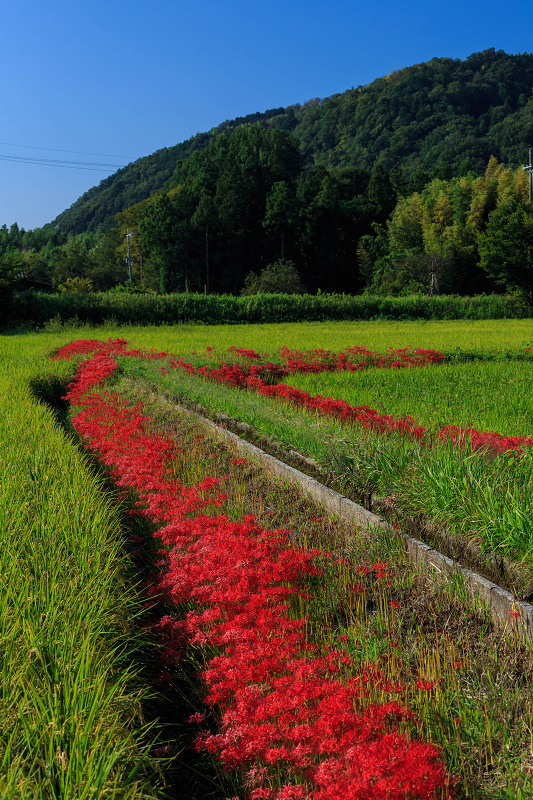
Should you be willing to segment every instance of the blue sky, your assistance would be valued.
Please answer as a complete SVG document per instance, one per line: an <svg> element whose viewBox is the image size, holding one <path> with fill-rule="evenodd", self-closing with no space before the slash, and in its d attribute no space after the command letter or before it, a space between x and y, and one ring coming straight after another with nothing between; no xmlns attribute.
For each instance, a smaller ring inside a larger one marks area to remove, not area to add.
<svg viewBox="0 0 533 800"><path fill-rule="evenodd" d="M533 52L531 3L522 1L494 2L373 1L325 0L142 0L22 0L4 5L0 13L2 37L0 95L2 115L0 130L0 225L16 222L27 230L50 221L111 171L80 169L83 164L122 165L237 116L326 96L366 83L399 68L440 56L459 58L492 47L511 53ZM5 156L78 162L75 169L6 160Z"/></svg>

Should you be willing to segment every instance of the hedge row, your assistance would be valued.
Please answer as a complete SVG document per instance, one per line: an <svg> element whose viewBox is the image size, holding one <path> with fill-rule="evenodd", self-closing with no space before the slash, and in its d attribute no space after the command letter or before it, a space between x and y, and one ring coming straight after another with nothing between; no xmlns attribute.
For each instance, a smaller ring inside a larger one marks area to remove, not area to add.
<svg viewBox="0 0 533 800"><path fill-rule="evenodd" d="M98 324L114 321L120 324L174 324L195 322L204 324L269 323L336 320L410 320L499 319L528 317L533 316L533 311L519 299L504 295L482 295L470 297L447 295L431 297L419 295L403 297L357 296L340 294L320 295L296 295L264 294L242 297L227 295L207 295L190 293L161 295L119 293L49 294L28 291L15 294L4 308L4 325L30 324L41 326L51 320L65 322L77 318L80 322Z"/></svg>

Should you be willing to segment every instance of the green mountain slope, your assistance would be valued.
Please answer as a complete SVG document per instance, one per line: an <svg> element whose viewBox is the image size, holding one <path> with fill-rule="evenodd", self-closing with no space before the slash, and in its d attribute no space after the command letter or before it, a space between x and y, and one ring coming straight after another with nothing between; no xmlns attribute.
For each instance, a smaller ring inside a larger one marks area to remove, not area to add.
<svg viewBox="0 0 533 800"><path fill-rule="evenodd" d="M407 178L419 169L433 174L438 167L456 174L467 162L476 171L482 172L492 154L501 162L514 166L524 163L528 147L533 144L533 54L511 55L492 49L470 55L467 59L435 58L428 62L401 69L373 82L324 99L317 99L285 108L273 109L224 122L212 130L138 160L115 173L87 192L50 224L57 230L74 233L112 227L114 214L144 199L170 181L177 162L204 147L216 136L224 135L242 125L256 125L293 131L310 162L333 166L358 166L371 170L378 162L387 170L399 165Z"/></svg>

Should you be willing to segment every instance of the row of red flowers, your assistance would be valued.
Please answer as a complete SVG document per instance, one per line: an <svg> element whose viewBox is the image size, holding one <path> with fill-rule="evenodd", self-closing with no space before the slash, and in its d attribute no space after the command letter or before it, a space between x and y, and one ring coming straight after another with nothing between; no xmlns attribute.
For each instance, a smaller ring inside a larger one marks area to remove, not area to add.
<svg viewBox="0 0 533 800"><path fill-rule="evenodd" d="M105 351L116 355L147 358L168 359L169 367L182 369L190 374L199 376L238 388L250 389L264 396L278 398L295 406L299 407L380 432L391 432L418 440L428 440L429 432L424 426L418 425L412 417L397 418L391 415L381 413L368 406L353 406L342 400L318 395L314 396L283 383L272 384L271 380L287 374L286 368L272 362L254 363L249 367L224 363L218 367L205 366L195 367L183 358L165 352L128 350L126 339L108 340L105 346ZM533 437L517 436L505 436L497 432L486 432L451 424L444 427L436 435L440 442L450 442L461 449L468 444L476 450L484 450L499 454L509 451L521 452L523 448L533 444ZM102 346L98 340L81 340L61 349L61 357L87 354ZM230 351L244 355L251 360L263 358L257 352L241 348L229 348ZM439 363L444 356L436 351L413 351L420 354L431 354L424 363ZM348 348L345 352L361 351L365 348ZM284 347L281 353L293 353ZM390 351L396 354L409 351ZM317 353L330 351L308 351Z"/></svg>
<svg viewBox="0 0 533 800"><path fill-rule="evenodd" d="M380 432L391 432L418 440L429 440L429 432L425 427L418 425L411 416L399 418L379 412L368 406L353 406L342 400L319 395L315 396L284 383L273 384L266 381L266 377L276 376L276 364L254 364L248 368L233 364L223 364L219 367L195 367L183 358L169 357L169 365L174 368L180 368L189 373L237 388L244 388L252 390L264 396L279 398L297 407L336 418L348 423L357 423L364 427ZM461 448L469 444L476 450L486 450L499 454L511 450L520 453L523 447L533 445L533 437L518 436L512 437L503 435L497 432L483 432L471 427L467 428L456 425L447 425L437 433L437 439L441 442L449 442Z"/></svg>
<svg viewBox="0 0 533 800"><path fill-rule="evenodd" d="M360 346L343 349L339 354L329 350L319 349L304 351L293 350L283 346L278 353L284 365L284 374L312 372L335 371L358 371L368 368L393 369L442 363L446 357L443 352L433 350L417 348L388 349L385 354L376 353ZM261 355L253 350L244 348L239 348L232 346L227 351L239 355L247 361L259 360L268 356L268 354Z"/></svg>
<svg viewBox="0 0 533 800"><path fill-rule="evenodd" d="M443 352L432 350L404 348L396 350L389 348L385 354L376 353L360 346L355 346L338 353L322 349L299 351L284 347L279 350L279 357L283 363L268 361L268 367L277 369L280 375L286 375L296 372L317 372L337 370L358 371L369 367L394 369L442 363L446 357ZM151 358L163 358L169 355L168 352L126 350L127 341L122 338L107 343L105 347L111 347L116 354L136 355ZM65 357L74 355L92 353L101 343L97 340L80 340L64 347L61 351ZM261 354L251 349L230 346L227 352L240 357L246 362L251 363L271 358L268 353ZM206 347L208 353L213 351L215 347Z"/></svg>
<svg viewBox="0 0 533 800"><path fill-rule="evenodd" d="M409 739L399 728L413 715L392 697L404 689L389 685L377 666L358 668L347 653L309 644L304 633L305 620L295 618L290 609L295 599L306 596L305 580L317 572L318 553L295 550L285 530L263 530L251 516L235 523L223 514L207 515L208 506L220 507L226 498L220 490L223 479L207 478L196 486L185 486L172 474L170 463L177 450L170 440L150 434L141 407L129 408L112 392L94 392L95 387L118 368L112 353L125 353L125 343L110 342L105 346L94 343L93 356L81 364L67 396L76 409L72 422L90 449L99 455L120 488L136 491L139 512L161 527L156 534L162 542L160 573L152 592L165 595L182 608L190 608L184 619L165 617L159 626L167 644L166 660L173 661L188 641L217 650L201 676L209 688L206 703L219 718L219 733L199 735L198 745L217 755L225 766L244 774L249 798L332 800L336 798L364 800L383 796L394 800L450 796L454 793L436 747ZM382 704L369 702L377 688L392 699ZM376 564L376 574L384 576L384 565ZM352 678L340 679L349 669Z"/></svg>
<svg viewBox="0 0 533 800"><path fill-rule="evenodd" d="M181 368L189 373L235 387L253 390L264 396L275 397L307 410L334 417L348 423L354 423L379 432L392 432L418 440L427 440L430 436L428 430L414 421L410 416L399 418L379 412L368 406L353 406L342 400L318 395L314 396L283 383L273 384L272 379L286 374L285 368L273 362L255 363L248 367L225 363L217 367L195 367L183 358L165 352L128 350L126 340L117 339L106 343L106 352L124 356L166 359L172 368ZM472 427L466 428L456 425L447 425L437 433L437 438L441 443L450 442L461 449L468 444L476 450L484 450L499 454L509 451L521 452L523 448L533 444L533 437L517 436L505 436L497 432L483 432ZM103 344L97 340L81 340L61 349L62 357L87 354ZM250 360L262 358L256 351L241 348L228 348L231 351L246 355ZM437 354L432 363L439 363L441 354L436 351L419 351L414 353ZM364 348L348 348L345 352L356 351ZM283 348L282 353L293 352ZM390 351L396 353L405 351Z"/></svg>

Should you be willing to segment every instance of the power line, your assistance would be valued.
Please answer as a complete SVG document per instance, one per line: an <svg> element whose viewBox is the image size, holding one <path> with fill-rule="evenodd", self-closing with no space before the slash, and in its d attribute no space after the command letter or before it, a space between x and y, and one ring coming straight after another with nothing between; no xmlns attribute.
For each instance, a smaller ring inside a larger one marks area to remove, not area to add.
<svg viewBox="0 0 533 800"><path fill-rule="evenodd" d="M107 164L100 162L89 162L73 161L58 159L54 159L36 158L20 156L15 156L0 154L0 160L18 163L24 163L34 165L50 166L64 168L108 172L112 172L116 169L123 168L124 164Z"/></svg>
<svg viewBox="0 0 533 800"><path fill-rule="evenodd" d="M63 150L55 148L49 148L37 146L32 146L9 143L4 142L0 142L0 146L7 146L18 147L28 149L34 149L45 150L53 152L59 152L84 155L91 155L103 157L121 158L128 159L134 158L133 156L129 156L112 154L105 154L80 151Z"/></svg>
<svg viewBox="0 0 533 800"><path fill-rule="evenodd" d="M122 164L110 164L103 162L93 162L75 161L63 159L47 159L42 157L18 156L8 155L2 154L1 157L7 159L28 161L31 163L37 162L59 164L74 165L91 166L114 167L119 168L125 166Z"/></svg>

